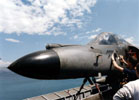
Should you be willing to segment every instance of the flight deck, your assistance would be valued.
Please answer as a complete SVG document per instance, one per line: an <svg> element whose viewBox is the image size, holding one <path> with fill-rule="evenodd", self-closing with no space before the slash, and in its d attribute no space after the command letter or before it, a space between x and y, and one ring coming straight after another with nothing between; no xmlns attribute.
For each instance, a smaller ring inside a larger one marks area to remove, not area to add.
<svg viewBox="0 0 139 100"><path fill-rule="evenodd" d="M73 88L61 91L50 93L34 97L23 99L26 100L102 100L102 99L95 86L96 85L85 85L81 91L80 94L77 94L78 90L79 92L80 87ZM105 93L111 90L111 86L110 88L108 84L106 85L100 85L100 90L101 88L102 93Z"/></svg>

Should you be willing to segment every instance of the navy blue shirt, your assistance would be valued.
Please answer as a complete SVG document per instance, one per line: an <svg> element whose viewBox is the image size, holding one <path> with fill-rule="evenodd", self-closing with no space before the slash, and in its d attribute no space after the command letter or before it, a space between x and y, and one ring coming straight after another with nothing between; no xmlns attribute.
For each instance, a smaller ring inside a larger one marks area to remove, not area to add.
<svg viewBox="0 0 139 100"><path fill-rule="evenodd" d="M128 81L132 81L138 79L136 75L136 71L135 70L131 70L126 68L124 68L123 73L127 75L128 79Z"/></svg>

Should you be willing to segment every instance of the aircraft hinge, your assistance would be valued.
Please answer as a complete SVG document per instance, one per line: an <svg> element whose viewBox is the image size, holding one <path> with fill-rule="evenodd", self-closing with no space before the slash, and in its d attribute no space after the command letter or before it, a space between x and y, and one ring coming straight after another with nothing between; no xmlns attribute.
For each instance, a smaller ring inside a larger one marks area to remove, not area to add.
<svg viewBox="0 0 139 100"><path fill-rule="evenodd" d="M98 66L98 61L100 56L103 56L101 55L97 55L96 58L96 63L95 61L94 66Z"/></svg>

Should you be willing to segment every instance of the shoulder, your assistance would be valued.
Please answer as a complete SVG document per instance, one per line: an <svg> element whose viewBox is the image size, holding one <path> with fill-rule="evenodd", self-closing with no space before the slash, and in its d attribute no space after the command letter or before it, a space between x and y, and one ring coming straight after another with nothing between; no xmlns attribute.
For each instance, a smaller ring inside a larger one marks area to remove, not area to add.
<svg viewBox="0 0 139 100"><path fill-rule="evenodd" d="M134 81L131 81L123 86L123 88L127 88L131 91L135 89L135 88L139 88L139 84L138 86L139 82L139 79L138 79Z"/></svg>
<svg viewBox="0 0 139 100"><path fill-rule="evenodd" d="M116 94L114 95L113 100L124 100L127 99L125 100L134 99L132 98L137 97L136 92L138 91L139 89L139 84L138 86L139 82L139 79L137 79L137 80L129 82L130 83L125 84L122 88L118 90ZM135 94L136 96L134 96ZM136 91L136 90L137 90L137 91Z"/></svg>
<svg viewBox="0 0 139 100"><path fill-rule="evenodd" d="M123 86L131 86L135 84L139 84L139 79L136 79L138 80L131 81L128 83Z"/></svg>

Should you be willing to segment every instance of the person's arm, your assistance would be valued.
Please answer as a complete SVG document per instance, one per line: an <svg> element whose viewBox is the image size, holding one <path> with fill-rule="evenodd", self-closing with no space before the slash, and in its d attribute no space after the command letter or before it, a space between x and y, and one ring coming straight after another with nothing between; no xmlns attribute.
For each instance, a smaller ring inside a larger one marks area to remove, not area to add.
<svg viewBox="0 0 139 100"><path fill-rule="evenodd" d="M123 70L124 73L129 75L130 76L135 79L137 79L136 71L134 70L132 70L125 68Z"/></svg>
<svg viewBox="0 0 139 100"><path fill-rule="evenodd" d="M112 58L113 66L118 70L122 72L123 72L124 68L120 67L116 62L114 58L114 55L112 53Z"/></svg>
<svg viewBox="0 0 139 100"><path fill-rule="evenodd" d="M122 72L123 72L124 68L120 67L116 62L117 61L113 60L113 66L118 70Z"/></svg>

